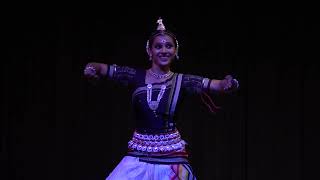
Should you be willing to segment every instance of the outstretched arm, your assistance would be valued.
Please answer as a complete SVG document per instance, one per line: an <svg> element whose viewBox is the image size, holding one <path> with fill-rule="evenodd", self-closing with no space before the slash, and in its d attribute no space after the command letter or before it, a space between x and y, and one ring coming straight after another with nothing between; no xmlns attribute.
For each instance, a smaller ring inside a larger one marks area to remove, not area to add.
<svg viewBox="0 0 320 180"><path fill-rule="evenodd" d="M135 82L136 70L137 69L126 66L119 66L115 64L109 65L103 63L91 62L86 65L86 66L84 70L84 75L91 83L96 84L98 80L102 79L106 79L111 80L122 86L130 86L134 84Z"/></svg>
<svg viewBox="0 0 320 180"><path fill-rule="evenodd" d="M233 78L229 75L225 76L225 78L220 80L221 79L212 79L204 78L200 76L186 74L186 75L183 76L182 82L182 86L187 94L200 94L201 99L204 104L208 107L211 112L215 112L219 109L221 109L219 107L215 105L212 99L207 93L208 92L213 92L221 94L233 92L239 88L239 84L237 80Z"/></svg>
<svg viewBox="0 0 320 180"><path fill-rule="evenodd" d="M236 91L239 87L239 85L238 81L231 76L232 75L227 75L225 78L225 79L220 80L216 79L212 79L210 82L209 87L210 91L222 93L228 93Z"/></svg>

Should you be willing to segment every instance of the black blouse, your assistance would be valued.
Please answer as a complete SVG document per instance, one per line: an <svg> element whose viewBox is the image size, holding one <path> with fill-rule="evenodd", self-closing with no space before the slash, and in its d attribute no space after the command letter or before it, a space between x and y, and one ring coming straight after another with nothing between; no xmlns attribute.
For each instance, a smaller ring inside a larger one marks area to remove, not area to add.
<svg viewBox="0 0 320 180"><path fill-rule="evenodd" d="M108 78L115 81L120 84L127 87L132 89L132 98L133 118L136 122L136 131L142 133L160 133L173 131L176 128L175 117L176 112L173 113L173 116L168 117L168 105L170 97L170 92L175 87L176 82L177 73L173 76L165 81L160 83L152 83L152 95L151 100L156 101L162 85L167 85L163 95L161 100L160 100L158 108L154 111L150 109L147 100L147 84L145 84L146 70L142 69L137 69L124 66L111 65L108 69ZM203 91L207 91L210 81L209 79L194 75L183 74L181 80L180 92L178 96L177 103L177 107L180 103L181 99L184 94L195 94L200 93Z"/></svg>

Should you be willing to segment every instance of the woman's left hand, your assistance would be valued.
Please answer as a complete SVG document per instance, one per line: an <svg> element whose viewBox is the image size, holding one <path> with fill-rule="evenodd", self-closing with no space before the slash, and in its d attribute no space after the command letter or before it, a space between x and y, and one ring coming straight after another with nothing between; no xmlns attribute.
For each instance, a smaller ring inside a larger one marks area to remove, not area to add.
<svg viewBox="0 0 320 180"><path fill-rule="evenodd" d="M225 79L221 80L220 85L220 86L222 90L222 91L227 92L231 92L236 91L239 87L239 82L230 75L225 76Z"/></svg>

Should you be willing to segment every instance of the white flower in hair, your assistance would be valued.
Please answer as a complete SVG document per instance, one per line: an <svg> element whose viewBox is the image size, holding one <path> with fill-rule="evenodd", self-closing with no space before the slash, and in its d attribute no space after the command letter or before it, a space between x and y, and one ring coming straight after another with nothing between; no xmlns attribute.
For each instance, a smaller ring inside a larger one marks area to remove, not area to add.
<svg viewBox="0 0 320 180"><path fill-rule="evenodd" d="M161 18L160 17L157 21L158 25L157 30L164 31L166 30Z"/></svg>

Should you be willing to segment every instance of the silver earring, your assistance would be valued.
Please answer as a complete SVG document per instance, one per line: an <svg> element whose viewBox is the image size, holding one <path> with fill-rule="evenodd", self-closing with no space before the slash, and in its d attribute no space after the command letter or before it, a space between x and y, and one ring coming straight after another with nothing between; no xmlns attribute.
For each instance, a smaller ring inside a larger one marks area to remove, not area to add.
<svg viewBox="0 0 320 180"><path fill-rule="evenodd" d="M152 56L149 56L149 61L152 61Z"/></svg>
<svg viewBox="0 0 320 180"><path fill-rule="evenodd" d="M179 48L179 44L177 39L176 42L176 54L175 55L177 60L179 60L178 50Z"/></svg>

